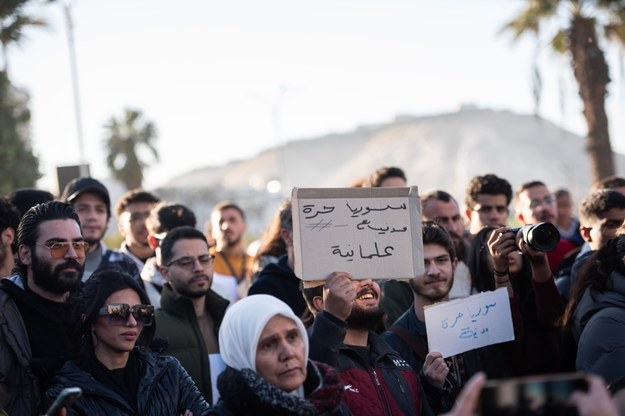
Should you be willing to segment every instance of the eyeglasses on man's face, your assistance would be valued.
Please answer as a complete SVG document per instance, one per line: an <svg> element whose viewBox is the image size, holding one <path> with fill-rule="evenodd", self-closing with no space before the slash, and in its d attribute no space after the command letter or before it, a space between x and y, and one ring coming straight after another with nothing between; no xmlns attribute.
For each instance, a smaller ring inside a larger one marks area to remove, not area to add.
<svg viewBox="0 0 625 416"><path fill-rule="evenodd" d="M555 200L553 196L549 195L541 199L532 199L530 202L530 209L534 209L539 207L540 206L547 205L547 206L551 205L555 203Z"/></svg>
<svg viewBox="0 0 625 416"><path fill-rule="evenodd" d="M107 316L110 324L117 325L127 325L129 318L132 315L138 324L144 326L148 326L152 325L154 316L154 305L138 304L131 307L125 303L113 303L107 305L99 310L97 317Z"/></svg>
<svg viewBox="0 0 625 416"><path fill-rule="evenodd" d="M185 269L192 269L196 261L200 263L200 265L204 268L211 266L215 256L208 254L205 255L201 255L196 257L190 256L186 256L173 260L166 264L167 268L173 265L176 265Z"/></svg>
<svg viewBox="0 0 625 416"><path fill-rule="evenodd" d="M72 242L55 242L43 244L41 243L36 243L36 245L47 248L50 252L52 258L56 260L64 258L68 252L71 245L78 258L84 258L89 245L86 241L74 241Z"/></svg>

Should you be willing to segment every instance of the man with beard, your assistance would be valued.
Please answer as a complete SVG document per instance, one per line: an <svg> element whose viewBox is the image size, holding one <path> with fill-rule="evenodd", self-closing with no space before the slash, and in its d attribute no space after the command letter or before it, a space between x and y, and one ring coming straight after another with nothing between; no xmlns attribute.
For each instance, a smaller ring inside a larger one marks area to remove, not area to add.
<svg viewBox="0 0 625 416"><path fill-rule="evenodd" d="M557 226L557 210L556 201L553 195L544 183L539 181L531 181L522 185L515 193L516 205L516 217L523 225L536 224L542 222L547 222ZM568 240L561 238L553 251L547 253L548 262L552 272L556 275L560 268L560 263L565 257L570 252L576 248L575 244Z"/></svg>
<svg viewBox="0 0 625 416"><path fill-rule="evenodd" d="M471 280L468 267L465 261L469 243L465 236L465 230L457 201L448 192L437 190L425 194L421 200L421 215L423 221L432 221L438 224L448 232L452 239L458 262L455 268L455 275L449 295L450 299L465 297L471 295ZM409 308L413 301L412 290L406 281L387 280L381 284L383 295L381 305L386 314L385 323L387 327L391 325Z"/></svg>
<svg viewBox="0 0 625 416"><path fill-rule="evenodd" d="M74 346L70 345L68 331L70 312L66 301L70 293L80 286L87 246L81 234L79 218L71 206L61 202L50 202L32 207L23 217L18 228L18 255L15 275L3 280L0 286L0 362L0 387L8 393L9 400L5 407L9 414L20 415L38 415L42 413L41 404L42 391L48 386L55 371L68 357Z"/></svg>
<svg viewBox="0 0 625 416"><path fill-rule="evenodd" d="M458 263L455 252L454 242L448 232L441 226L433 222L424 222L422 227L423 237L423 250L425 273L410 280L409 284L413 292L414 304L382 336L417 372L428 363L428 352L424 308L433 304L449 300L449 295L454 279L454 272ZM439 404L429 401L436 413L450 410L460 389L469 378L478 371L485 371L490 379L507 375L506 365L503 353L499 348L484 347L446 358L450 371L444 384ZM428 399L435 396L428 395Z"/></svg>
<svg viewBox="0 0 625 416"><path fill-rule="evenodd" d="M326 363L336 368L346 388L344 400L352 414L363 415L420 415L431 414L431 410L425 397L418 371L414 371L373 329L381 322L384 313L379 305L380 293L379 285L371 280L352 280L349 274L335 271L325 282L305 282L304 294L308 307L316 317L310 331L310 358ZM443 384L448 370L440 354L432 352L428 356L421 376L429 382Z"/></svg>
<svg viewBox="0 0 625 416"><path fill-rule="evenodd" d="M176 357L190 375L204 397L209 403L213 403L212 394L209 355L219 353L218 330L229 302L211 290L213 257L209 253L208 243L203 233L189 226L181 226L170 230L160 244L161 258L162 262L161 273L166 280L161 293L161 308L157 309L155 314L156 326L156 335L167 340L167 346L162 353Z"/></svg>
<svg viewBox="0 0 625 416"><path fill-rule="evenodd" d="M211 210L211 232L216 244L211 250L211 254L215 256L214 271L214 290L225 298L233 302L246 295L247 288L246 283L250 271L252 258L246 252L243 238L247 229L244 212L241 207L231 201L222 201Z"/></svg>
<svg viewBox="0 0 625 416"><path fill-rule="evenodd" d="M469 224L469 230L472 235L476 235L486 225L499 226L506 225L509 214L509 205L512 199L512 187L508 181L493 174L474 176L469 182L466 190L465 203L466 207L465 214Z"/></svg>
<svg viewBox="0 0 625 416"><path fill-rule="evenodd" d="M102 183L91 177L81 177L72 180L66 185L61 199L72 205L80 218L82 235L89 246L84 266L82 281L87 281L96 269L113 266L117 266L140 281L139 272L134 262L124 254L107 248L102 240L107 230L111 214L110 197L107 189Z"/></svg>

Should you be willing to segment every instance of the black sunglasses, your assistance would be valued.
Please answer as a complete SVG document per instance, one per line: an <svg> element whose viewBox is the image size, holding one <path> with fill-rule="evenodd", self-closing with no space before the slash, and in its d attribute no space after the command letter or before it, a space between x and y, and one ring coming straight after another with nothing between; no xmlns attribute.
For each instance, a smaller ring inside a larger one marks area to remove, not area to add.
<svg viewBox="0 0 625 416"><path fill-rule="evenodd" d="M139 324L143 326L148 326L152 325L154 316L154 305L138 304L131 307L127 304L123 303L112 303L114 304L109 304L99 310L97 317L107 316L110 323L116 325L126 325L131 314L137 322Z"/></svg>

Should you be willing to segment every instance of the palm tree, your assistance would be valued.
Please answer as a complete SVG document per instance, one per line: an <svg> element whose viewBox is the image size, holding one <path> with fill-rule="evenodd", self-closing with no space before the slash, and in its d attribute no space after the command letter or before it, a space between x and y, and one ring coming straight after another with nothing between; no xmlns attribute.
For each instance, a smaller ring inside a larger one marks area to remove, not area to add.
<svg viewBox="0 0 625 416"><path fill-rule="evenodd" d="M118 120L113 117L105 124L106 131L105 146L107 150L106 162L114 177L124 183L127 189L141 188L143 181L143 170L149 164L139 159L137 149L142 148L149 150L158 162L159 156L157 149L153 146L157 135L155 125L151 122L143 120L142 112L137 110L124 109L124 119Z"/></svg>
<svg viewBox="0 0 625 416"><path fill-rule="evenodd" d="M550 43L556 52L570 54L573 72L579 87L579 94L583 102L583 113L588 126L587 143L587 151L589 155L593 179L597 180L614 174L614 163L608 128L608 121L605 109L605 99L607 92L607 85L610 81L608 66L603 52L599 44L599 33L606 39L625 44L625 0L526 0L526 6L517 17L504 26L504 30L513 31L515 39L526 33L539 33L541 23L564 16L565 26L559 29Z"/></svg>
<svg viewBox="0 0 625 416"><path fill-rule="evenodd" d="M2 0L0 3L0 44L2 49L3 67L4 72L8 74L8 47L12 44L19 44L24 37L24 29L31 26L42 27L46 27L46 22L42 19L32 17L24 14L23 8L30 0Z"/></svg>

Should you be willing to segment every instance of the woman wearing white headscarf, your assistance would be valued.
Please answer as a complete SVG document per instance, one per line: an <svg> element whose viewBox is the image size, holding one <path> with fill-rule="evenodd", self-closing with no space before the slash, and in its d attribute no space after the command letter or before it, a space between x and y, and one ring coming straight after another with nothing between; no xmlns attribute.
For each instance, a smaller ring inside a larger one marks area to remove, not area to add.
<svg viewBox="0 0 625 416"><path fill-rule="evenodd" d="M227 368L218 378L217 386L221 397L219 402L209 411L209 415L340 415L349 414L342 402L344 388L336 371L331 367L308 360L308 341L305 328L301 321L284 302L270 295L251 295L237 302L227 311L219 331L220 352Z"/></svg>

